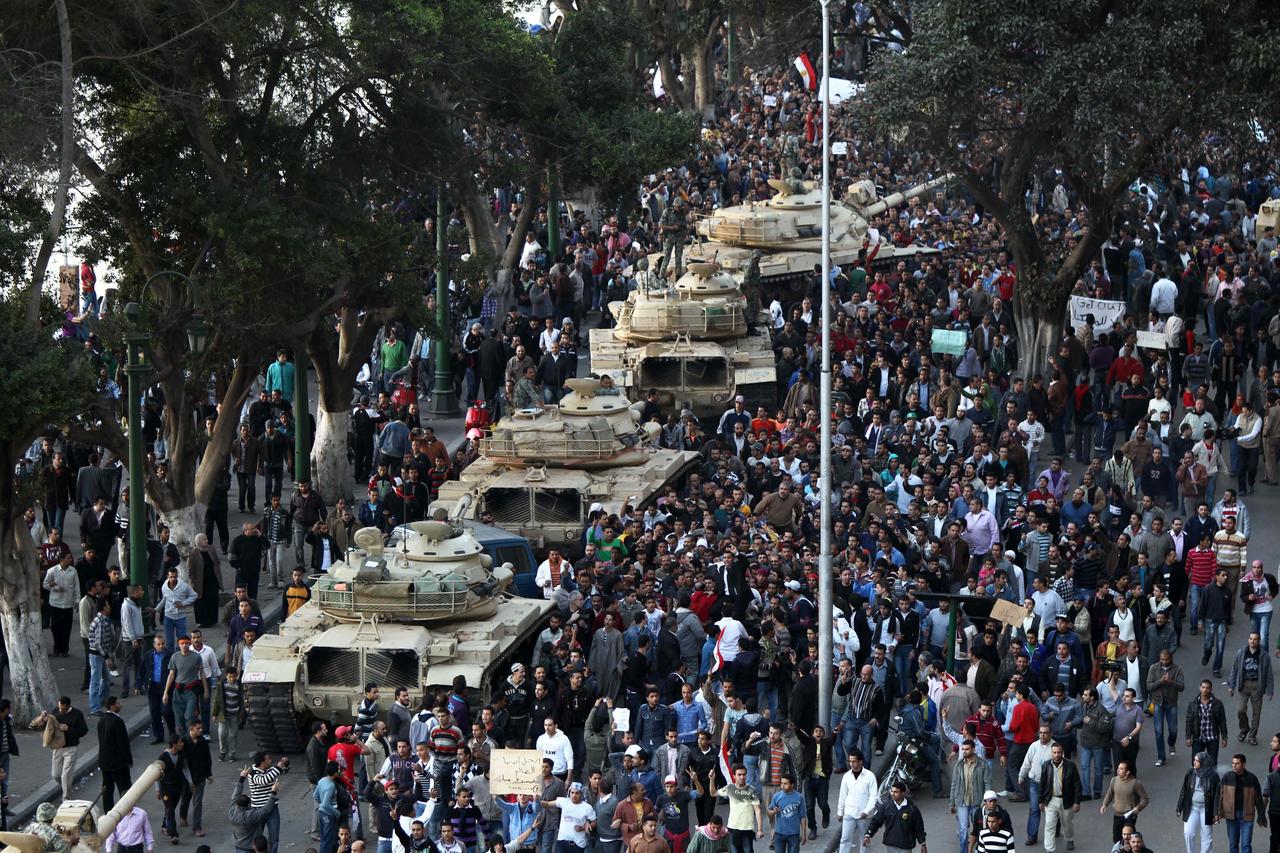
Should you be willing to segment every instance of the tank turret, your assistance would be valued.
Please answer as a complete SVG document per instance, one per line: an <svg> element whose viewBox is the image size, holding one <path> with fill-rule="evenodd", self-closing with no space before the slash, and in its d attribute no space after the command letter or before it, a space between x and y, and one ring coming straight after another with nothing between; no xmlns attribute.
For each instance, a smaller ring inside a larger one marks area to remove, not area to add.
<svg viewBox="0 0 1280 853"><path fill-rule="evenodd" d="M628 401L609 379L607 388L599 378L572 378L565 383L570 389L557 406L535 407L516 410L495 424L491 433L479 440L478 450L487 460L517 467L550 465L555 467L594 468L643 464L647 456L644 445L655 441L660 429L656 424L641 424L639 408Z"/></svg>
<svg viewBox="0 0 1280 853"><path fill-rule="evenodd" d="M722 270L719 264L704 262L687 264L685 273L672 285L653 275L642 277L638 288L623 302L612 303L609 307L618 324L612 330L615 339L629 343L674 340L683 335L696 340L718 340L742 337L747 331L746 300L736 279Z"/></svg>
<svg viewBox="0 0 1280 853"><path fill-rule="evenodd" d="M775 179L769 182L777 193L767 201L723 208L697 223L697 233L705 240L686 249L685 258L691 262L714 260L739 277L746 271L752 249L762 250L760 273L765 283L803 280L821 260L821 188L813 181L792 182ZM865 242L872 218L947 183L948 175L878 199L871 181L857 181L843 199L831 206L830 215L832 263L839 265L857 260ZM900 247L884 242L874 258L876 266L922 255L937 254L934 248L918 246Z"/></svg>
<svg viewBox="0 0 1280 853"><path fill-rule="evenodd" d="M685 274L672 284L646 272L639 275L638 286L623 302L610 303L609 310L618 322L613 329L593 329L591 340L592 366L618 383L632 400L639 400L648 388L657 390L659 406L691 409L698 415L720 415L740 393L752 407L761 403L771 408L776 401L776 371L765 315L761 312L757 291L743 285L716 262L698 261L687 264Z"/></svg>

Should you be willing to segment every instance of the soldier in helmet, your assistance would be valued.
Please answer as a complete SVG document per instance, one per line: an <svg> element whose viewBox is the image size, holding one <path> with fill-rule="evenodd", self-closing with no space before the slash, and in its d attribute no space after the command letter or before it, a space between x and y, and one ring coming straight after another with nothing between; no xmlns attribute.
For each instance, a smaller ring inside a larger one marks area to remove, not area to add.
<svg viewBox="0 0 1280 853"><path fill-rule="evenodd" d="M658 273L662 276L669 267L672 271L672 278L678 277L681 272L684 243L687 232L687 217L683 198L677 196L672 204L663 213L659 223L663 247L663 254ZM674 253L674 267L670 264Z"/></svg>

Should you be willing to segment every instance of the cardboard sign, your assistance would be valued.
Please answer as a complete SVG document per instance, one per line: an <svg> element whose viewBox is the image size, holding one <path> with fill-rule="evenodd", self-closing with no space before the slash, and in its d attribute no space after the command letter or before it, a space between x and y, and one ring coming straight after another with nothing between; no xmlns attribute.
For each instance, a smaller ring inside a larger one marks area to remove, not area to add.
<svg viewBox="0 0 1280 853"><path fill-rule="evenodd" d="M1027 615L1024 607L1003 599L996 599L991 610L991 618L1012 626L1020 625Z"/></svg>
<svg viewBox="0 0 1280 853"><path fill-rule="evenodd" d="M848 152L848 142L832 142L830 148L831 156L847 156Z"/></svg>
<svg viewBox="0 0 1280 853"><path fill-rule="evenodd" d="M957 356L962 356L966 353L968 334L962 330L934 329L932 333L931 346L933 354L947 354Z"/></svg>
<svg viewBox="0 0 1280 853"><path fill-rule="evenodd" d="M542 753L538 750L492 749L490 756L489 776L491 793L495 795L516 794L526 794L540 798L542 791Z"/></svg>
<svg viewBox="0 0 1280 853"><path fill-rule="evenodd" d="M1162 350L1167 348L1167 342L1164 334L1158 332L1144 331L1136 331L1137 344L1139 348L1161 349Z"/></svg>
<svg viewBox="0 0 1280 853"><path fill-rule="evenodd" d="M762 99L762 103L764 107L777 107L777 97L774 95L764 95Z"/></svg>
<svg viewBox="0 0 1280 853"><path fill-rule="evenodd" d="M1069 302L1069 315L1072 328L1080 328L1084 324L1086 316L1092 314L1095 321L1095 330L1099 332L1109 332L1115 322L1123 318L1126 312L1124 302L1116 300L1104 300L1087 297L1071 296Z"/></svg>

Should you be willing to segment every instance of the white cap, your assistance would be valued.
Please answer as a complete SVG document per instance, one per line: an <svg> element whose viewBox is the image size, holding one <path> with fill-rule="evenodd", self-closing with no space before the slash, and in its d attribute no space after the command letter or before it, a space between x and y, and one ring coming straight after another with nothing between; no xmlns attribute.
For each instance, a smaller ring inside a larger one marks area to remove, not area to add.
<svg viewBox="0 0 1280 853"><path fill-rule="evenodd" d="M802 588L802 584L797 580L792 579L785 582L784 586L788 589L795 591L800 591Z"/></svg>
<svg viewBox="0 0 1280 853"><path fill-rule="evenodd" d="M626 749L624 754L631 757L635 757L640 754L642 748L638 745L633 744Z"/></svg>

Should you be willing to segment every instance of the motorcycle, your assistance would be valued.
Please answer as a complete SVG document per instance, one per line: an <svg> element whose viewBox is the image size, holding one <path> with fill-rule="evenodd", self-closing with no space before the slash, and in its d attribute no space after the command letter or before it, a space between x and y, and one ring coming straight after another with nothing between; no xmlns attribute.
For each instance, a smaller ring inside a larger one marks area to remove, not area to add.
<svg viewBox="0 0 1280 853"><path fill-rule="evenodd" d="M884 772L876 795L880 801L886 802L890 799L891 787L896 780L905 783L908 793L914 792L924 785L929 778L930 766L923 749L923 744L918 738L902 736L900 731L901 715L894 715L892 723L891 731L897 734L894 758L888 769Z"/></svg>

